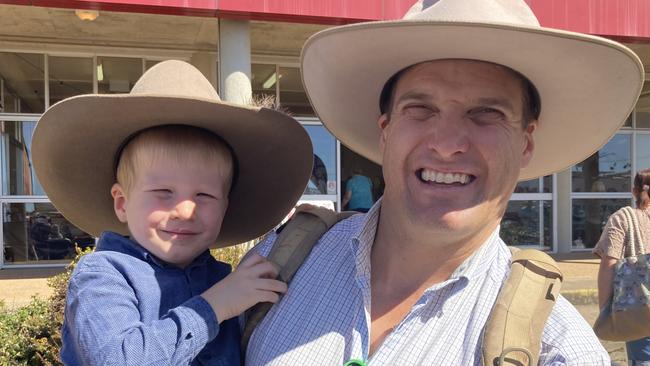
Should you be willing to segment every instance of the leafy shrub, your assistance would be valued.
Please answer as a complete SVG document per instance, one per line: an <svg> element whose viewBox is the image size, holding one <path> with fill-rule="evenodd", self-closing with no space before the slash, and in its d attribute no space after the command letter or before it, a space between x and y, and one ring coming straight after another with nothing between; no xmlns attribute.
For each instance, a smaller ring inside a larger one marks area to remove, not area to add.
<svg viewBox="0 0 650 366"><path fill-rule="evenodd" d="M62 325L67 285L70 275L76 264L82 256L92 250L82 251L78 250L75 258L63 273L48 279L48 284L54 291L48 299L41 299L34 296L28 305L11 311L0 300L0 365L21 365L34 366L41 365L46 366L63 365L59 360L59 350L61 346L60 330Z"/></svg>
<svg viewBox="0 0 650 366"><path fill-rule="evenodd" d="M231 264L234 270L248 250L250 250L258 241L257 239L252 241L228 247L211 250L211 254L219 261Z"/></svg>

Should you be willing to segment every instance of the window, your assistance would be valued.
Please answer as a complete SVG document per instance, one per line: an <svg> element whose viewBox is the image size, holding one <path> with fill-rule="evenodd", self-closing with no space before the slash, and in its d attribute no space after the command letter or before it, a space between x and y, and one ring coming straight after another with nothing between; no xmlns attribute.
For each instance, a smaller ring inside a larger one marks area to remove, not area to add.
<svg viewBox="0 0 650 366"><path fill-rule="evenodd" d="M280 73L281 77L280 82L280 96L279 101L281 106L287 109L293 116L311 116L315 115L302 84L302 81L299 68L280 67Z"/></svg>
<svg viewBox="0 0 650 366"><path fill-rule="evenodd" d="M507 245L518 246L528 246L541 247L544 249L551 249L552 245L552 232L553 228L552 213L552 200L511 200L509 203L501 223L500 236Z"/></svg>
<svg viewBox="0 0 650 366"><path fill-rule="evenodd" d="M138 58L98 57L97 58L97 70L98 92L101 94L130 93L132 87L142 74L142 59Z"/></svg>
<svg viewBox="0 0 650 366"><path fill-rule="evenodd" d="M25 121L21 122L13 121L0 121L0 129L2 138L1 142L2 150L2 191L3 195L19 195L23 196L34 195L44 196L45 194L34 172L31 157L31 143L33 131L36 125L36 121Z"/></svg>
<svg viewBox="0 0 650 366"><path fill-rule="evenodd" d="M617 134L602 148L597 152L582 162L572 167L572 192L630 192L631 188L631 134Z"/></svg>
<svg viewBox="0 0 650 366"><path fill-rule="evenodd" d="M593 248L598 241L605 225L610 215L622 207L630 205L630 199L601 198L597 199L573 199L572 208L572 244L574 249Z"/></svg>
<svg viewBox="0 0 650 366"><path fill-rule="evenodd" d="M89 94L93 92L93 62L92 58L67 57L49 56L49 83L50 105L69 97L84 94Z"/></svg>
<svg viewBox="0 0 650 366"><path fill-rule="evenodd" d="M572 249L580 249L593 248L599 239L603 228L611 214L620 208L631 203L632 147L632 132L616 134L610 141L597 152L572 168L572 209L571 213L572 241Z"/></svg>
<svg viewBox="0 0 650 366"><path fill-rule="evenodd" d="M305 191L305 195L337 195L337 172L336 139L321 125L304 125L312 141L314 152L314 162L311 176Z"/></svg>
<svg viewBox="0 0 650 366"><path fill-rule="evenodd" d="M3 222L3 236L4 246L3 251L5 264L26 264L44 261L66 263L75 256L75 245L82 248L94 246L94 238L80 230L65 219L54 207L51 203L45 202L6 203L2 203Z"/></svg>
<svg viewBox="0 0 650 366"><path fill-rule="evenodd" d="M45 108L45 95L44 90L45 86L44 71L44 55L40 54L0 52L0 113L42 113Z"/></svg>
<svg viewBox="0 0 650 366"><path fill-rule="evenodd" d="M276 105L278 102L276 92L278 86L277 84L280 77L278 74L276 65L260 64L254 64L251 66L252 80L252 88L253 98L255 102L264 104L265 105Z"/></svg>

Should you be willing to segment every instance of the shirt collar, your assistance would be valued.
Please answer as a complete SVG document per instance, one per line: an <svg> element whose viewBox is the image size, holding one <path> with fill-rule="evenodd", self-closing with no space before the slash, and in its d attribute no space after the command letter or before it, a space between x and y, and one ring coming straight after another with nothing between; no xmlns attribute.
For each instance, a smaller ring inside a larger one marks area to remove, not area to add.
<svg viewBox="0 0 650 366"><path fill-rule="evenodd" d="M371 252L375 239L381 207L381 197L367 213L361 223L358 230L352 237L351 244L355 259L357 281L362 288L370 288ZM463 278L467 280L471 280L487 272L497 256L499 245L503 245L499 235L500 228L498 225L485 242L469 257L458 266L450 276L449 280L455 280Z"/></svg>
<svg viewBox="0 0 650 366"><path fill-rule="evenodd" d="M178 268L161 260L149 252L149 251L129 237L110 231L104 231L101 234L95 249L97 251L114 251L124 253L153 264L162 268ZM208 258L211 256L208 250L206 251L193 260L188 266L184 268L186 270L198 265L203 265Z"/></svg>

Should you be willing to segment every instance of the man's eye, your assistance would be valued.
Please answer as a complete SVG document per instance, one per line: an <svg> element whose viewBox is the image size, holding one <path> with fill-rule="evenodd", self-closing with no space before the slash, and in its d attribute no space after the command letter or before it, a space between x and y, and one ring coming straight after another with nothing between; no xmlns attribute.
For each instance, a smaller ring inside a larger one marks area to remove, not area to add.
<svg viewBox="0 0 650 366"><path fill-rule="evenodd" d="M501 111L497 109L489 107L481 107L470 110L468 114L471 119L475 121L483 123L496 122L503 120L506 118L505 114Z"/></svg>
<svg viewBox="0 0 650 366"><path fill-rule="evenodd" d="M430 118L434 113L432 109L426 106L420 105L409 105L404 107L402 113L409 118L420 120L424 120Z"/></svg>

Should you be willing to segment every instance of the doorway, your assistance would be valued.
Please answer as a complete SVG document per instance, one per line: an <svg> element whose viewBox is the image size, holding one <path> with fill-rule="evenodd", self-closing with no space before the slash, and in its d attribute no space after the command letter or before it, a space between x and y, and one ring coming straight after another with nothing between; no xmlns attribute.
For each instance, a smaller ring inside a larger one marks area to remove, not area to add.
<svg viewBox="0 0 650 366"><path fill-rule="evenodd" d="M340 149L341 175L341 195L342 203L345 196L347 183L350 178L355 174L362 175L370 179L372 186L372 199L373 203L383 195L384 183L381 166L373 162L354 152L341 144ZM344 207L340 208L345 211L348 207Z"/></svg>

